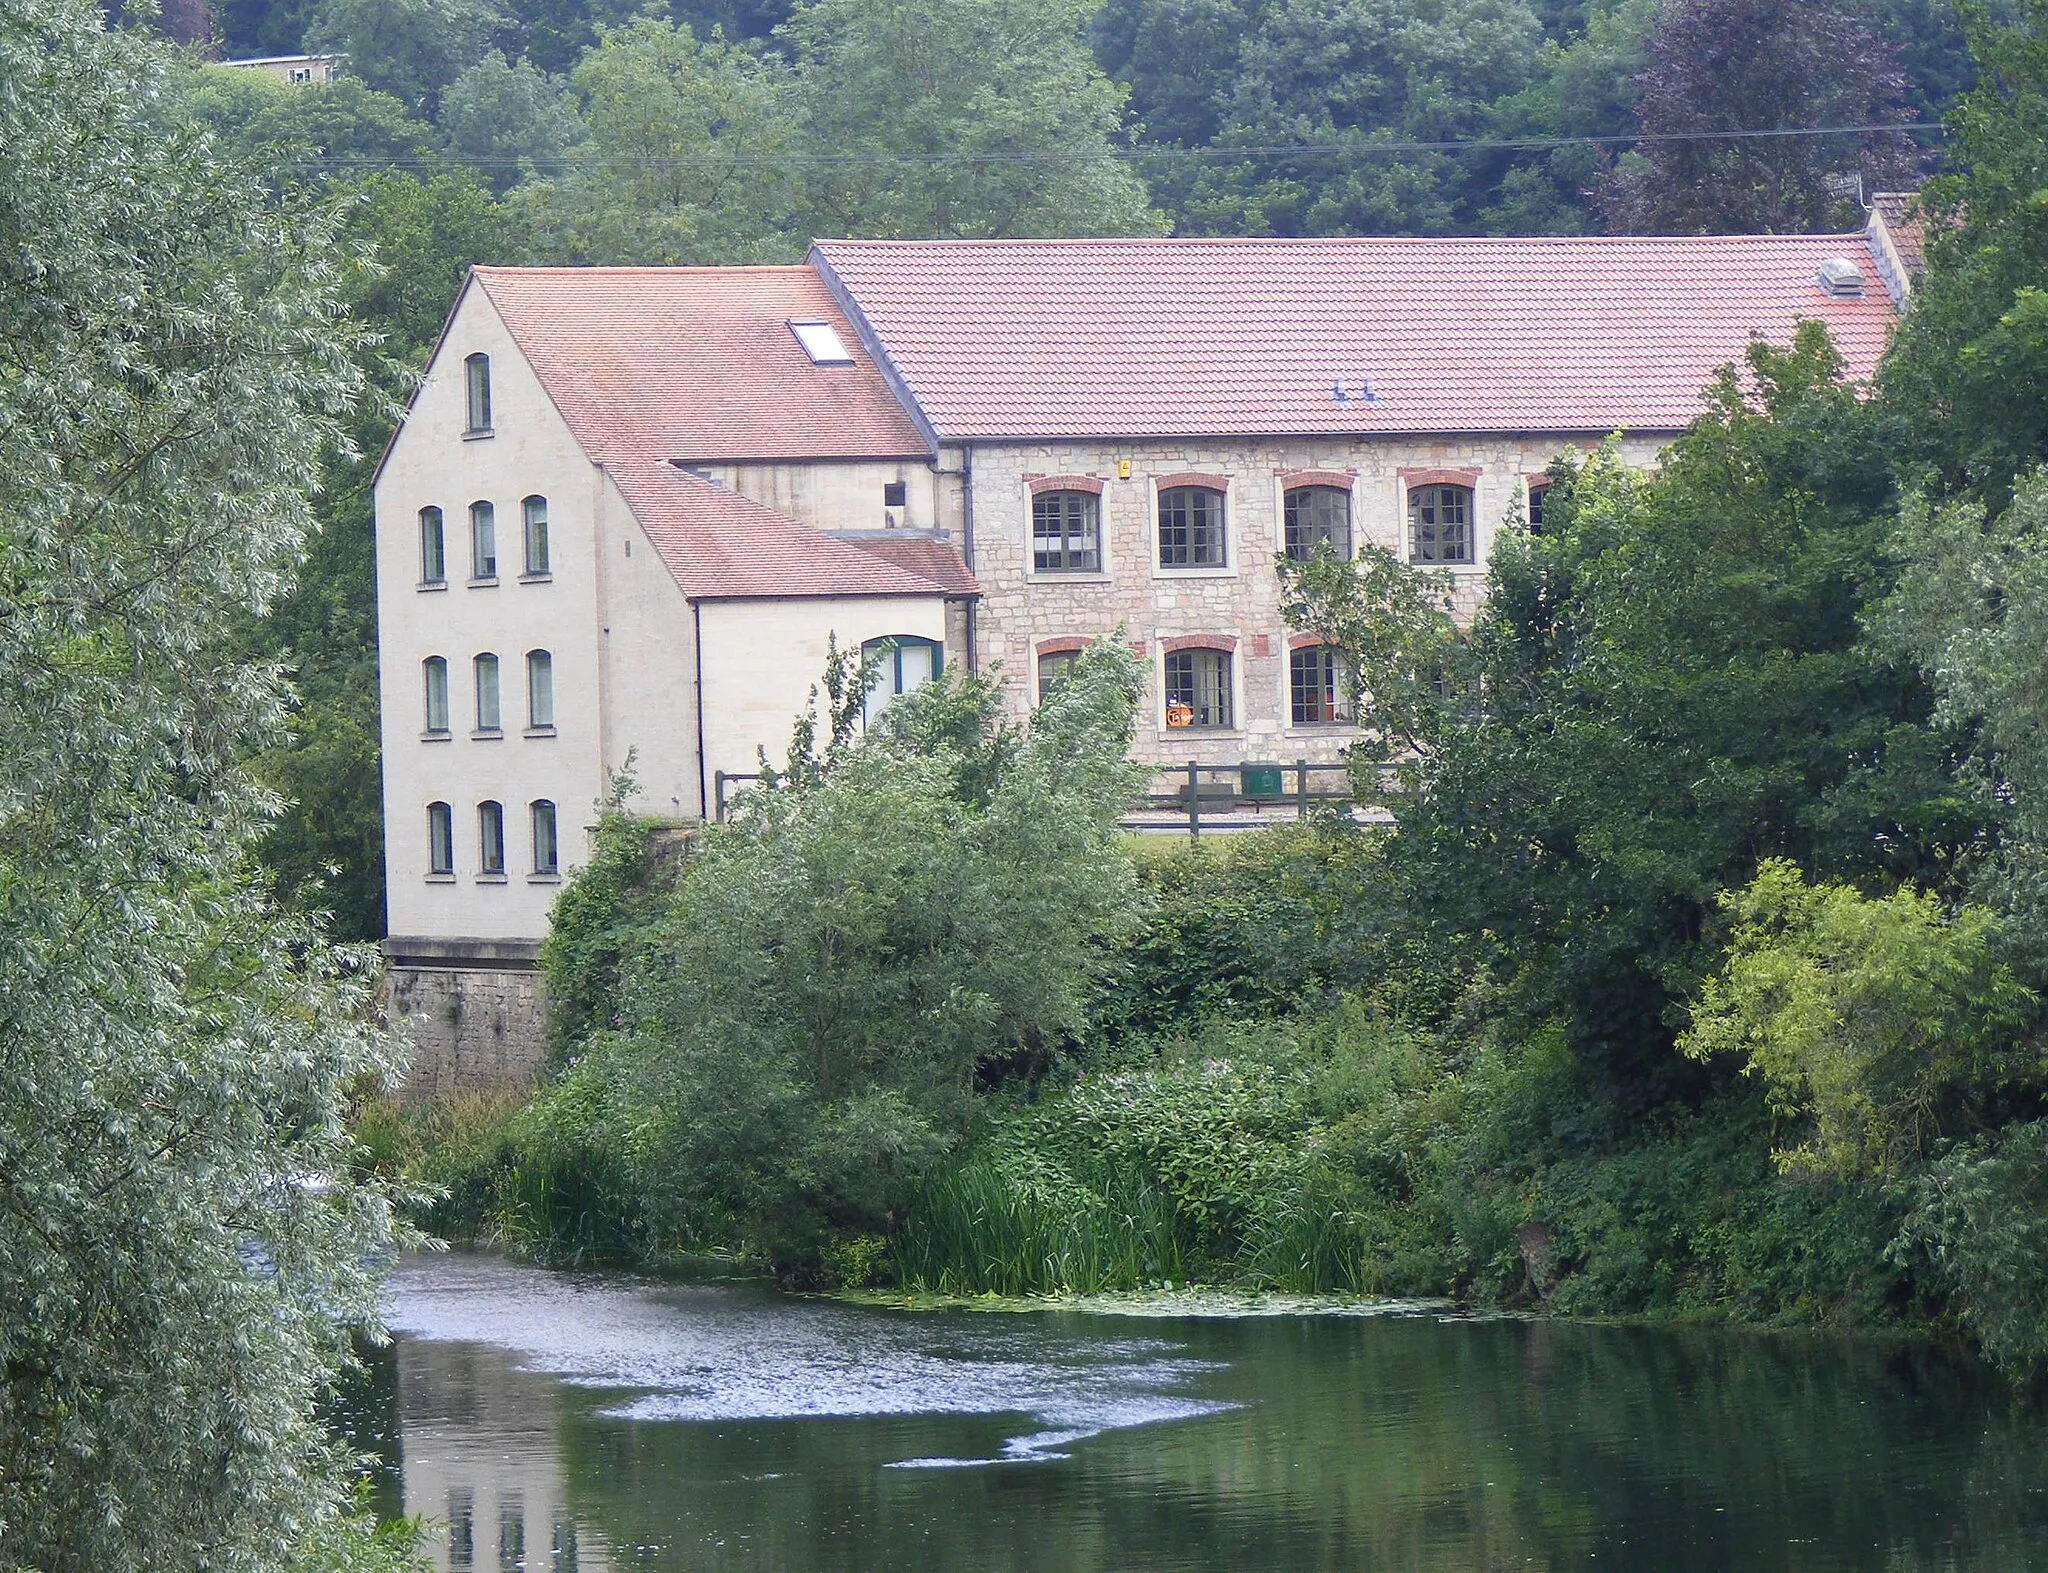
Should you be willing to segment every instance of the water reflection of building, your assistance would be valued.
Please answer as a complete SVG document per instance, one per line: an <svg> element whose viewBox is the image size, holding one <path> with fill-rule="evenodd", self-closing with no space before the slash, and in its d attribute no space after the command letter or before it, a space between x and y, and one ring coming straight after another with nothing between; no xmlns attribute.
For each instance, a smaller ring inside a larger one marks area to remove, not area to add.
<svg viewBox="0 0 2048 1573"><path fill-rule="evenodd" d="M521 1371L503 1353L477 1345L397 1340L400 1419L403 1438L405 1511L429 1521L428 1551L444 1573L524 1569L534 1573L605 1573L610 1564L601 1542L580 1530L567 1501L556 1431L560 1391L554 1380Z"/></svg>

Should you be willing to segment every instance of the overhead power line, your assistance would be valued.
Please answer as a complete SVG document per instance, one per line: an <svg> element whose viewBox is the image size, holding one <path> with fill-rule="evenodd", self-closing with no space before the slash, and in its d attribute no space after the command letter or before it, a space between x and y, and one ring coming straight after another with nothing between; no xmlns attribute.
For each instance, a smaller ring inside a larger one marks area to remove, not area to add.
<svg viewBox="0 0 2048 1573"><path fill-rule="evenodd" d="M1381 141L1111 148L1086 157L1104 156L1124 162L1339 156L1382 156L1432 152L1545 151L1576 147L1861 136L1879 134L1942 135L1940 123L1903 122L1832 126L1547 137ZM664 156L646 155L579 156L576 161L585 167L643 169L905 166L920 167L1064 164L1076 160L1072 151L1029 152L1002 150L981 153L937 149L929 152L776 152ZM436 168L517 169L522 161L453 154L431 158L291 160L291 167L310 169L431 169Z"/></svg>

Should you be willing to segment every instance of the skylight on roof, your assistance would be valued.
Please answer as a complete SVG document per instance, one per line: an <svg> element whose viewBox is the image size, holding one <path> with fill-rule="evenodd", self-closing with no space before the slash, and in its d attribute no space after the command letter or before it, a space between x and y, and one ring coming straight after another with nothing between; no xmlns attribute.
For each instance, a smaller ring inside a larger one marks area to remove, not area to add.
<svg viewBox="0 0 2048 1573"><path fill-rule="evenodd" d="M790 320L787 324L815 365L853 365L855 360L832 323L818 320Z"/></svg>

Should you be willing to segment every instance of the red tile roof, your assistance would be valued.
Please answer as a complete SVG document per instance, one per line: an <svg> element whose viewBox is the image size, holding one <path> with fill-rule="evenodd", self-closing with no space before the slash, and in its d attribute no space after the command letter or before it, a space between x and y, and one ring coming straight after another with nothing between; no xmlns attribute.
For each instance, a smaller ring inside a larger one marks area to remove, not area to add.
<svg viewBox="0 0 2048 1573"><path fill-rule="evenodd" d="M1882 223L1900 260L1912 279L1917 280L1925 271L1924 237L1925 221L1915 193L1876 193L1871 199L1872 212Z"/></svg>
<svg viewBox="0 0 2048 1573"><path fill-rule="evenodd" d="M978 593L956 553L934 542L952 563L931 565L949 573L946 582L803 525L729 489L689 475L664 460L622 458L604 466L686 597L693 599L743 599L878 596L928 597ZM969 588L962 592L951 580L954 567Z"/></svg>
<svg viewBox="0 0 2048 1573"><path fill-rule="evenodd" d="M893 532L884 534L864 533L842 533L836 538L866 553L944 587L952 595L959 597L980 597L980 588L957 548L951 542L931 537Z"/></svg>
<svg viewBox="0 0 2048 1573"><path fill-rule="evenodd" d="M807 266L729 268L475 268L474 274L573 431L593 460L626 455L695 461L913 457L929 451L819 278ZM813 364L788 327L789 320L832 322L855 359L847 366Z"/></svg>
<svg viewBox="0 0 2048 1573"><path fill-rule="evenodd" d="M1871 375L1894 314L1865 236L1798 237L817 242L812 255L857 309L941 439L1414 432L1681 430L1701 412L1701 392L1719 366L1739 359L1753 333L1785 343L1802 316L1826 322L1855 380ZM1850 258L1866 278L1862 300L1829 297L1816 282L1822 261Z"/></svg>

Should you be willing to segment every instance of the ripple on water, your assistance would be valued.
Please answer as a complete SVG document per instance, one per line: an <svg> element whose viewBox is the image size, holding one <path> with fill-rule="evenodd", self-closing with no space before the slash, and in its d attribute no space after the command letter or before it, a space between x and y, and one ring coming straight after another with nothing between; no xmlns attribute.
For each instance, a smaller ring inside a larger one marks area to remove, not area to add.
<svg viewBox="0 0 2048 1573"><path fill-rule="evenodd" d="M391 1274L387 1320L393 1330L415 1340L484 1343L513 1353L526 1369L626 1395L603 1412L622 1419L695 1422L901 1415L1020 1415L1034 1427L1006 1440L995 1458L906 1458L897 1468L967 1467L1057 1460L1075 1442L1110 1431L1215 1413L1238 1406L1190 1391L1220 1363L1186 1357L1180 1343L1165 1338L1082 1339L1018 1319L908 1316L739 1289L548 1273L487 1257L441 1256L408 1260Z"/></svg>

